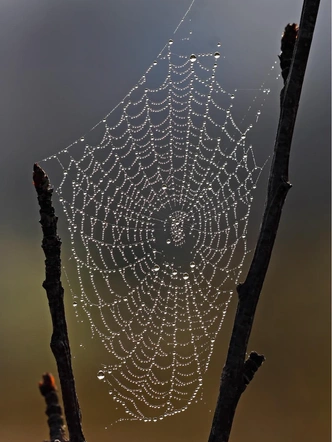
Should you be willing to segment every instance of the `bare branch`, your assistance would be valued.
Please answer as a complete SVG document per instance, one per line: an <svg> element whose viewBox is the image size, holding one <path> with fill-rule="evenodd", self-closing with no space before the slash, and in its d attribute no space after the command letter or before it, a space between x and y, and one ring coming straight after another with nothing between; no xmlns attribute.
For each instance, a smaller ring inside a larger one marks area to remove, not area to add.
<svg viewBox="0 0 332 442"><path fill-rule="evenodd" d="M263 356L258 357L251 355L249 360L245 362L248 342L260 293L264 282L279 224L283 205L287 194L291 186L288 180L288 173L290 150L303 81L319 7L320 0L304 0L300 25L288 76L283 72L286 83L281 93L281 111L274 151L274 156L271 168L265 210L258 240L253 259L245 282L237 287L239 298L236 315L226 362L222 373L218 399L212 425L209 442L228 442L236 407L241 395L252 378L254 373L264 360ZM281 62L286 62L282 69L287 67L287 56ZM251 367L256 358L256 366Z"/></svg>
<svg viewBox="0 0 332 442"><path fill-rule="evenodd" d="M39 165L35 164L33 171L33 181L37 192L40 209L40 224L42 225L43 237L42 245L45 255L46 278L43 284L47 294L53 326L53 331L51 341L51 348L56 360L60 381L65 414L70 438L70 442L85 442L81 425L81 415L75 387L75 382L72 369L71 357L63 299L64 294L64 290L61 283L61 241L57 233L57 219L52 203L52 196L53 190L50 185L49 179L45 172Z"/></svg>
<svg viewBox="0 0 332 442"><path fill-rule="evenodd" d="M44 396L46 404L46 413L48 417L48 423L50 431L50 441L53 442L57 441L62 442L69 442L65 437L64 422L62 415L62 411L60 406L54 377L50 373L46 373L43 376L43 380L39 384L39 388L42 395Z"/></svg>

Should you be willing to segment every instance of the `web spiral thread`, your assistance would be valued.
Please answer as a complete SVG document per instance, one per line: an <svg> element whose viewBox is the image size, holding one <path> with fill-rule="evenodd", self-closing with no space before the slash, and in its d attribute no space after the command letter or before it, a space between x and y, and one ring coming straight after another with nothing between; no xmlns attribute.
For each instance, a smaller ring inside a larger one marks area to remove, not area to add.
<svg viewBox="0 0 332 442"><path fill-rule="evenodd" d="M92 144L85 136L44 161L55 161L61 166L62 176L57 191L67 219L71 238L72 258L76 265L80 290L73 290L74 307L85 312L93 334L102 342L109 355L110 362L101 367L97 378L108 383L111 396L123 406L130 420L155 421L182 411L199 398L216 339L247 253L246 236L253 192L262 169L256 162L252 146L247 143L247 135L253 125L237 125L232 112L236 91L229 93L224 90L217 79L218 65L222 58L218 46L215 53L189 54L181 55L172 52L173 44L171 39L165 49L123 101L93 129L100 132L100 140ZM254 124L260 113L259 109L252 120ZM262 88L265 95L270 91Z"/></svg>

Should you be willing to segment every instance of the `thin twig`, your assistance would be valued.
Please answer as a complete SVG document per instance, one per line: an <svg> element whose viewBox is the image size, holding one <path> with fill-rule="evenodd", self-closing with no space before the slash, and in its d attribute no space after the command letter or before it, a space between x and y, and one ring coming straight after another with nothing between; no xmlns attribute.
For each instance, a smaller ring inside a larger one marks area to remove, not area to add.
<svg viewBox="0 0 332 442"><path fill-rule="evenodd" d="M50 441L53 442L57 441L62 442L68 442L65 436L64 421L62 416L62 412L58 397L57 390L54 377L50 373L45 373L43 376L43 380L39 384L39 388L42 395L44 396L46 404L46 413L48 417L48 422L50 433Z"/></svg>
<svg viewBox="0 0 332 442"><path fill-rule="evenodd" d="M264 282L279 224L283 205L287 194L291 186L288 180L288 172L291 143L303 81L319 7L320 0L304 0L298 36L293 53L293 58L285 86L281 94L281 111L269 181L267 199L263 219L257 244L252 262L245 282L237 287L239 298L236 315L226 362L222 373L218 399L212 425L209 442L228 442L236 407L241 395L252 378L254 373L264 361L264 357L253 353L245 363L248 342L260 293Z"/></svg>
<svg viewBox="0 0 332 442"><path fill-rule="evenodd" d="M75 382L72 369L71 357L63 299L64 294L64 290L61 283L61 241L57 233L57 219L52 203L52 196L53 190L50 185L49 179L45 172L39 165L35 164L33 171L33 181L37 192L41 218L40 223L42 227L43 235L42 247L45 254L46 280L42 283L47 294L53 326L53 331L51 341L51 348L56 360L61 387L62 395L70 442L85 442L81 425L81 415L75 387Z"/></svg>

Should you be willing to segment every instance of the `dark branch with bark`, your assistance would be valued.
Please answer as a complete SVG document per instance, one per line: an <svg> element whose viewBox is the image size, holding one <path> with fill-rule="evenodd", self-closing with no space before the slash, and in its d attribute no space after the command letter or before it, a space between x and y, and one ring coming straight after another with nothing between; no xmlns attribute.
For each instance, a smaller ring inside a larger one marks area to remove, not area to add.
<svg viewBox="0 0 332 442"><path fill-rule="evenodd" d="M52 197L53 189L51 188L49 179L45 172L39 165L35 164L33 171L33 181L38 197L38 201L40 208L40 223L42 227L43 234L42 247L46 258L45 262L46 278L42 285L46 291L53 325L53 331L51 339L51 348L56 360L61 387L64 408L70 440L70 442L85 442L81 425L81 415L75 386L75 382L72 369L70 348L67 330L63 298L64 294L64 290L61 283L61 241L57 233L57 219L52 203Z"/></svg>
<svg viewBox="0 0 332 442"><path fill-rule="evenodd" d="M319 0L304 0L299 32L295 24L286 26L282 42L282 48L283 52L280 57L281 67L285 84L281 94L281 110L268 186L267 198L261 227L257 244L251 265L245 282L237 287L239 299L229 348L225 366L222 373L218 399L212 425L209 442L228 442L235 412L239 399L257 370L264 360L263 356L251 352L249 359L245 361L248 342L258 301L270 260L285 199L291 186L288 180L289 157L294 127L308 58L319 7Z"/></svg>
<svg viewBox="0 0 332 442"><path fill-rule="evenodd" d="M50 373L46 373L43 376L43 380L39 384L39 388L42 395L45 399L46 405L46 410L45 412L48 417L48 424L50 432L50 441L68 442L65 436L64 421L62 415L62 410L59 401L54 377Z"/></svg>

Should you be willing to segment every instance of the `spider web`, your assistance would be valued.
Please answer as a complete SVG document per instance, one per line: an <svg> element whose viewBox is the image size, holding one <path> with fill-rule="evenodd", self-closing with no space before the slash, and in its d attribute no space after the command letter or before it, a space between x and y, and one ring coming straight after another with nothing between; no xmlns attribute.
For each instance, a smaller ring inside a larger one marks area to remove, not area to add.
<svg viewBox="0 0 332 442"><path fill-rule="evenodd" d="M60 182L56 189L67 219L71 240L71 259L75 264L80 290L72 289L75 309L85 311L92 333L100 340L109 354L108 363L102 365L97 377L108 384L112 398L124 407L128 420L156 421L185 410L194 401L198 400L202 391L203 377L208 368L216 337L221 326L234 288L238 282L247 250L246 236L253 192L262 169L256 162L253 147L247 142L248 134L261 113L261 107L269 90L263 86L258 90L261 99L247 123L242 119L237 124L233 109L238 91L226 92L220 84L221 45L216 43L215 52L189 53L181 45L191 39L191 32L175 41L170 40L139 81L113 110L91 130L98 142L89 141L90 133L44 161L56 161L62 172Z"/></svg>

